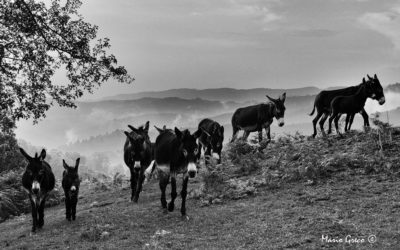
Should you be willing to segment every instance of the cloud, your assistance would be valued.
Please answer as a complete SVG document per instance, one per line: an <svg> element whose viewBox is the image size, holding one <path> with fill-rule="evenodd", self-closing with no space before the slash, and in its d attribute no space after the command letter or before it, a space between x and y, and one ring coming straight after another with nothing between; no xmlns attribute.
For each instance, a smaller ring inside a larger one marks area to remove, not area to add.
<svg viewBox="0 0 400 250"><path fill-rule="evenodd" d="M400 51L400 6L396 6L388 11L384 12L369 12L362 15L358 20L361 24L376 32L380 33L390 39L394 46L396 50Z"/></svg>
<svg viewBox="0 0 400 250"><path fill-rule="evenodd" d="M330 37L337 35L339 32L340 31L336 31L327 29L322 29L306 28L304 29L294 29L290 34L294 36L303 37L317 38Z"/></svg>
<svg viewBox="0 0 400 250"><path fill-rule="evenodd" d="M73 143L77 141L79 137L78 136L73 129L70 129L65 132L65 136L67 143L68 144L69 144Z"/></svg>
<svg viewBox="0 0 400 250"><path fill-rule="evenodd" d="M279 20L283 19L283 16L271 10L270 4L275 1L272 0L268 1L250 1L230 0L224 0L221 5L216 8L214 4L214 1L212 1L210 6L214 7L202 12L195 11L190 14L193 16L199 16L208 15L221 16L231 18L249 20L253 20L257 22L262 26L262 30L269 30L273 28L272 23Z"/></svg>

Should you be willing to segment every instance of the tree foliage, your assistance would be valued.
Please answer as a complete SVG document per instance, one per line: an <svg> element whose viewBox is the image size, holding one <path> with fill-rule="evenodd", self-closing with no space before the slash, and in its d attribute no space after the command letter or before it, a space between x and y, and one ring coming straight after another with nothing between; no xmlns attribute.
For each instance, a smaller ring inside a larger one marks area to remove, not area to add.
<svg viewBox="0 0 400 250"><path fill-rule="evenodd" d="M106 52L110 47L109 38L96 39L98 27L84 21L83 17L77 12L81 5L81 0L53 0L44 2L36 0L0 0L0 100L1 115L10 116L13 120L33 118L35 122L45 116L45 112L54 104L69 107L75 107L74 100L82 96L85 91L92 93L95 87L112 78L120 82L130 83L134 80L127 72L123 66L118 66L115 56ZM65 69L69 81L65 83L52 83L52 76L61 68Z"/></svg>

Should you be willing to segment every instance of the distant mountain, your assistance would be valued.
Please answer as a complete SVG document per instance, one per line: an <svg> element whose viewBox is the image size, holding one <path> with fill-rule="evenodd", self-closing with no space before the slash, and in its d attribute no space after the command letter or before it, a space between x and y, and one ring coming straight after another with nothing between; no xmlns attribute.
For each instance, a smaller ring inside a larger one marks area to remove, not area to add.
<svg viewBox="0 0 400 250"><path fill-rule="evenodd" d="M162 91L143 92L128 94L122 94L103 98L102 100L129 100L140 99L145 97L156 98L160 98L177 97L190 99L194 99L198 98L206 100L223 101L234 101L238 102L251 101L262 101L266 100L265 95L268 95L275 98L284 92L286 92L288 96L299 96L314 95L321 91L321 89L314 87L304 87L306 88L284 89L256 88L252 89L241 89L225 88L205 89L201 90L197 89L190 89L186 88L182 89L173 89Z"/></svg>
<svg viewBox="0 0 400 250"><path fill-rule="evenodd" d="M391 84L387 86L385 90L388 91L394 92L396 93L400 93L400 83L394 83L396 84Z"/></svg>

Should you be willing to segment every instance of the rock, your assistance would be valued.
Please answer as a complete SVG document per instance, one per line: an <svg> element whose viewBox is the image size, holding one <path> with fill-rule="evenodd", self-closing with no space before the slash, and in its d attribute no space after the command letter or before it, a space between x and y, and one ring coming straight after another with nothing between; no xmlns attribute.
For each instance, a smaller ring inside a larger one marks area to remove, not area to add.
<svg viewBox="0 0 400 250"><path fill-rule="evenodd" d="M94 201L94 202L90 204L90 208L97 207L98 206L98 202L96 201Z"/></svg>
<svg viewBox="0 0 400 250"><path fill-rule="evenodd" d="M105 231L101 233L100 238L104 239L105 238L109 237L110 235L110 233L106 231Z"/></svg>
<svg viewBox="0 0 400 250"><path fill-rule="evenodd" d="M217 198L213 200L212 199L212 204L221 204L222 202L222 200L218 198Z"/></svg>

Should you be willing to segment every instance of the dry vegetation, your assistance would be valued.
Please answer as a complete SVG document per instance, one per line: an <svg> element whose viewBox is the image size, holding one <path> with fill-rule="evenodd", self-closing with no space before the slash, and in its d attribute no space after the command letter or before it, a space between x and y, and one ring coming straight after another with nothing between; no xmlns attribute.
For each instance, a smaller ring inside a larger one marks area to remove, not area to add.
<svg viewBox="0 0 400 250"><path fill-rule="evenodd" d="M21 248L38 248L107 249L287 249L320 249L324 248L339 249L396 249L400 242L400 193L398 189L400 174L400 130L375 120L376 127L365 132L351 131L341 138L335 135L324 138L311 139L300 134L290 135L277 138L272 143L262 142L261 146L240 141L229 145L224 152L223 164L201 169L200 178L190 181L187 208L190 218L189 222L181 220L179 210L164 216L160 208L158 183L154 180L145 186L138 205L129 202L129 185L127 178L118 174L111 178L88 179L82 183L82 192L78 205L77 222L70 223L65 220L63 204L46 210L46 226L34 236L30 235L30 215L23 215L0 224L0 247ZM339 239L348 235L366 240L369 235L377 235L376 243L326 243L321 240L322 234Z"/></svg>

